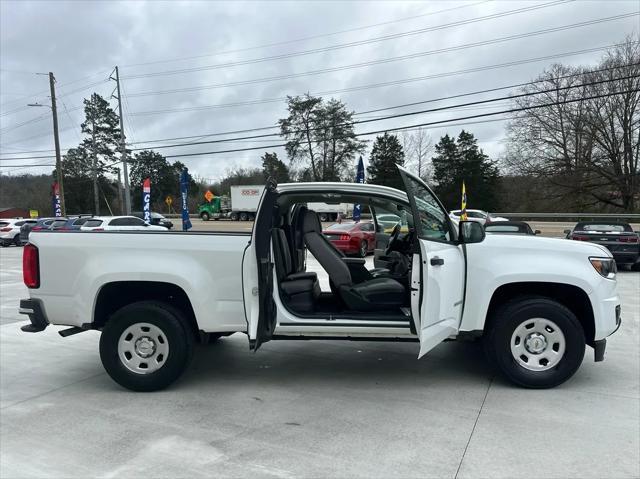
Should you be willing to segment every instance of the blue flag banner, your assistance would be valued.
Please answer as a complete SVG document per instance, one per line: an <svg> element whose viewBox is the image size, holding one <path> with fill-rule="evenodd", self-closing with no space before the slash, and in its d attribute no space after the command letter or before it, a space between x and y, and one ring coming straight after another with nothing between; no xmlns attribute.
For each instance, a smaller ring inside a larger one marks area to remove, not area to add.
<svg viewBox="0 0 640 479"><path fill-rule="evenodd" d="M143 214L143 218L145 222L149 223L151 219L150 212L150 201L151 183L150 178L143 179L143 191L142 198Z"/></svg>
<svg viewBox="0 0 640 479"><path fill-rule="evenodd" d="M184 232L193 227L192 226L189 217L188 205L187 201L188 195L188 189L190 180L190 176L186 167L181 174L180 181L180 185L182 209L182 228Z"/></svg>
<svg viewBox="0 0 640 479"><path fill-rule="evenodd" d="M62 217L60 198L59 184L55 181L52 186L52 203L53 213L55 217Z"/></svg>
<svg viewBox="0 0 640 479"><path fill-rule="evenodd" d="M364 183L364 177L365 173L364 170L364 166L362 156L360 156L357 168L356 177L355 183ZM354 204L353 215L353 219L356 223L360 221L361 213L361 204Z"/></svg>

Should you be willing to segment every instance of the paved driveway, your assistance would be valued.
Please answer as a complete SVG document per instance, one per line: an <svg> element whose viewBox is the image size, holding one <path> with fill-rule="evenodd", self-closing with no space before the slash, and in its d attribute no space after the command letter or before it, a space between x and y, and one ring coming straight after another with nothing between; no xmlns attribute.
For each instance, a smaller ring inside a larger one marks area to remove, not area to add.
<svg viewBox="0 0 640 479"><path fill-rule="evenodd" d="M619 478L640 476L640 273L621 273L619 277L624 301L624 322L620 331L609 340L606 361L595 365L591 348L579 372L565 384L553 390L535 391L519 389L492 375L476 343L444 343L418 362L416 343L285 341L266 343L257 354L249 353L246 337L238 334L198 350L193 365L184 378L168 390L156 393L133 393L118 387L103 371L97 351L99 332L88 332L62 339L53 327L32 336L19 331L17 300L27 294L19 279L20 248L1 249L0 404L0 474L1 478L24 477L437 477Z"/></svg>

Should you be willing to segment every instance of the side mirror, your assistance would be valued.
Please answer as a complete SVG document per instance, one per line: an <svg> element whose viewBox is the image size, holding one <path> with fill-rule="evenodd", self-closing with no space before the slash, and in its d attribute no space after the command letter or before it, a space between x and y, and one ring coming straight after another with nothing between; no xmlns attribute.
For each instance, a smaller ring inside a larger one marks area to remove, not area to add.
<svg viewBox="0 0 640 479"><path fill-rule="evenodd" d="M536 229L534 232L535 235L540 235L541 233L541 231Z"/></svg>
<svg viewBox="0 0 640 479"><path fill-rule="evenodd" d="M477 222L471 221L460 221L459 226L459 239L460 243L469 244L482 242L485 238L485 231L483 225Z"/></svg>
<svg viewBox="0 0 640 479"><path fill-rule="evenodd" d="M571 230L569 229L565 229L564 232L564 234L569 235L571 232Z"/></svg>
<svg viewBox="0 0 640 479"><path fill-rule="evenodd" d="M384 233L384 229L383 225L379 224L377 224L376 227L376 232L379 233Z"/></svg>

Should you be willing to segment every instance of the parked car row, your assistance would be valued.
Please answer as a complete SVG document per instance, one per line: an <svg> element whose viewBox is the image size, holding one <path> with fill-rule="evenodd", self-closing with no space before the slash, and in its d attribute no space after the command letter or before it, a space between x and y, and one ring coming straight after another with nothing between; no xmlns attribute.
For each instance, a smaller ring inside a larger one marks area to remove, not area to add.
<svg viewBox="0 0 640 479"><path fill-rule="evenodd" d="M133 213L133 216L94 216L90 214L65 217L52 217L36 219L16 219L0 221L0 239L3 247L12 244L18 246L25 245L29 240L30 233L34 231L131 231L140 230L149 231L153 230L166 231L173 227L173 223L160 214L151 212L151 220L148 224L142 218L142 213Z"/></svg>

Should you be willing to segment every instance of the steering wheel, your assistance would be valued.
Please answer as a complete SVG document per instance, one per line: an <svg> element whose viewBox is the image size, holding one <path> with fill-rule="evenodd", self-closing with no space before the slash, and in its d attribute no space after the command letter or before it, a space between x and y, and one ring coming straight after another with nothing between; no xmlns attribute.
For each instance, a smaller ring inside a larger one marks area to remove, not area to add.
<svg viewBox="0 0 640 479"><path fill-rule="evenodd" d="M388 255L392 250L392 246L397 240L399 236L401 229L401 225L400 223L396 223L396 224L393 228L390 234L390 238L386 249L385 251L385 255Z"/></svg>

